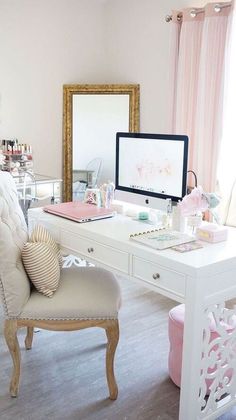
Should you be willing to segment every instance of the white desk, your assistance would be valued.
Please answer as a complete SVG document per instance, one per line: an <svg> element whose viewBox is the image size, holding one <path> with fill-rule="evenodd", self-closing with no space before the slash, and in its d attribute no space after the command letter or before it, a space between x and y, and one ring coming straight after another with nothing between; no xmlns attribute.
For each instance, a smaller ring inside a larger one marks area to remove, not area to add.
<svg viewBox="0 0 236 420"><path fill-rule="evenodd" d="M29 220L30 230L37 223L45 225L66 252L74 254L140 281L149 286L157 292L170 297L186 304L186 315L184 335L184 347L179 419L184 420L207 419L215 419L236 403L236 373L228 385L223 383L223 391L217 388L227 366L236 369L236 361L230 357L235 347L236 333L228 334L219 323L221 319L225 320L233 315L233 311L225 311L223 302L236 296L236 229L230 229L228 241L212 245L206 243L204 248L183 254L170 249L162 251L158 251L137 244L129 239L129 234L144 230L149 226L123 216L119 216L90 223L80 224L45 213L40 209L30 209L29 214ZM227 337L227 344L224 348L224 357L220 357L219 353L213 350L213 344L209 342L209 318L213 315L218 326L217 330L219 334L218 342L221 348ZM212 364L218 363L217 373L213 378L212 390L208 399L204 400L206 388L204 379L207 371L213 360L208 357L209 351L218 358ZM220 402L216 401L225 393Z"/></svg>

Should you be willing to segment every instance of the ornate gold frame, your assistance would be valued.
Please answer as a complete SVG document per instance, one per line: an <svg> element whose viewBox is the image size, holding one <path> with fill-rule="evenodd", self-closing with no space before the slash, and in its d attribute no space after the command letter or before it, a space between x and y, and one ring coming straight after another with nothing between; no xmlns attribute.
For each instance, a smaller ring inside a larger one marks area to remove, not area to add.
<svg viewBox="0 0 236 420"><path fill-rule="evenodd" d="M74 84L72 85L64 85L63 88L63 181L64 179L63 188L63 201L72 201L72 98L74 94L128 94L130 98L129 107L129 132L139 132L139 106L140 88L138 84Z"/></svg>

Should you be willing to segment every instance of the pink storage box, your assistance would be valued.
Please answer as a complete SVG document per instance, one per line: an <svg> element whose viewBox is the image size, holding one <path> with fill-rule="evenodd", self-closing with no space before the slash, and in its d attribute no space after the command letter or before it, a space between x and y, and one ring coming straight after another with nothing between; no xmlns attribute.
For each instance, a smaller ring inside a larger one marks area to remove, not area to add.
<svg viewBox="0 0 236 420"><path fill-rule="evenodd" d="M208 223L198 228L197 227L196 234L197 238L201 240L209 242L214 243L226 240L227 239L228 231L227 227L218 225L213 223Z"/></svg>

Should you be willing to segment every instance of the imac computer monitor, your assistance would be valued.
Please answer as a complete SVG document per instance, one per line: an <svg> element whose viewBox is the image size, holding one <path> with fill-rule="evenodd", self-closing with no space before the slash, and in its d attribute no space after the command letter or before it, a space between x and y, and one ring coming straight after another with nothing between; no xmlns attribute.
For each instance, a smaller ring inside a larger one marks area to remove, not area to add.
<svg viewBox="0 0 236 420"><path fill-rule="evenodd" d="M175 202L181 200L186 193L187 169L188 145L188 137L184 135L173 135L118 132L116 136L116 151L115 196L116 199L156 209L165 209L164 200L168 198Z"/></svg>

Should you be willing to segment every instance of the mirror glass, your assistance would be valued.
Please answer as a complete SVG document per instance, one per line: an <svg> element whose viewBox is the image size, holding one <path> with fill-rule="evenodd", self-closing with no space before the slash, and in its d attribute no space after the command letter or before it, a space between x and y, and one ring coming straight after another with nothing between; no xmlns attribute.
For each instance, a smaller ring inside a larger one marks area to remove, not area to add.
<svg viewBox="0 0 236 420"><path fill-rule="evenodd" d="M115 180L115 155L116 131L132 132L139 131L139 85L64 85L64 143L63 147L64 163L64 201L78 200L82 200L86 187L95 187L107 182Z"/></svg>

